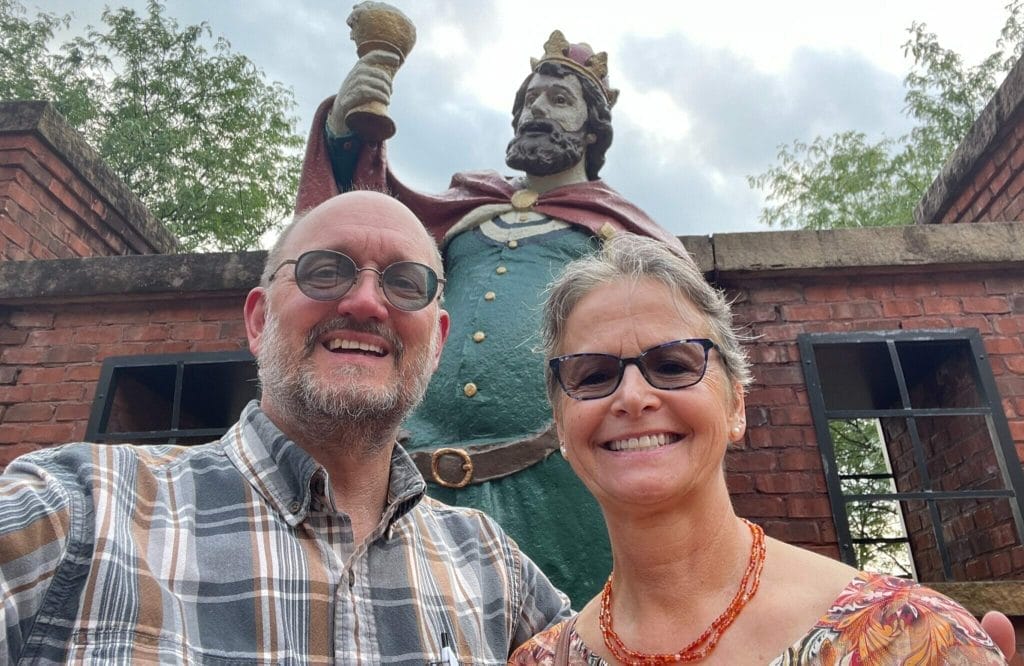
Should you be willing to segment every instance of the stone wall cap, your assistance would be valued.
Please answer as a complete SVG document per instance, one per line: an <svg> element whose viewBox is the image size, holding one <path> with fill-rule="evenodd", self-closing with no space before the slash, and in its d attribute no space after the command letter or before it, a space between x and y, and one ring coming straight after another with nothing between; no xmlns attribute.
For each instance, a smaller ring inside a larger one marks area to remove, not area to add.
<svg viewBox="0 0 1024 666"><path fill-rule="evenodd" d="M0 262L0 304L11 304L28 301L33 303L59 301L100 301L112 299L153 298L180 298L184 295L209 292L246 292L259 283L267 251L259 251L119 256L66 259Z"/></svg>

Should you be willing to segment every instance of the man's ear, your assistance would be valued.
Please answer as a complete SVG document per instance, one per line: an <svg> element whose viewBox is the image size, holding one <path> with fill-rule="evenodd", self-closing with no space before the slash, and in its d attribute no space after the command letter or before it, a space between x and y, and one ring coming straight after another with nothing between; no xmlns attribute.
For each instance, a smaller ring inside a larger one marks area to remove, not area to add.
<svg viewBox="0 0 1024 666"><path fill-rule="evenodd" d="M266 320L266 291L261 287L255 287L248 293L244 305L244 318L249 349L254 356L258 356L262 334Z"/></svg>
<svg viewBox="0 0 1024 666"><path fill-rule="evenodd" d="M434 370L436 370L439 363L442 352L450 331L450 318L449 313L445 310L439 307L438 320L438 342L436 355L434 361Z"/></svg>

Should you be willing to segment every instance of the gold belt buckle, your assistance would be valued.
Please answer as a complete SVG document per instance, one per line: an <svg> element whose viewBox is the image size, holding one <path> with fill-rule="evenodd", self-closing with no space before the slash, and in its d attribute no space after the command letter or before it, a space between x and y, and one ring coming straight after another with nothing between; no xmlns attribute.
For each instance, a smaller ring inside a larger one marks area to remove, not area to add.
<svg viewBox="0 0 1024 666"><path fill-rule="evenodd" d="M464 449L458 448L441 448L434 450L431 456L431 469L434 481L438 484L444 487L456 489L466 487L470 482L473 475L473 464L469 454ZM450 482L442 478L440 473L439 464L440 458L446 455L453 455L462 459L463 463L460 468L465 472L463 478L457 482Z"/></svg>

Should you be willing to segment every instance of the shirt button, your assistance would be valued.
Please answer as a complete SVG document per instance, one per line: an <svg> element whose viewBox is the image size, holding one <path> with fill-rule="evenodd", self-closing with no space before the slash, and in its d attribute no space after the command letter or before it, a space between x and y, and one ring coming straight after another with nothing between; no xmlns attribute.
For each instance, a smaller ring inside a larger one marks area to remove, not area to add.
<svg viewBox="0 0 1024 666"><path fill-rule="evenodd" d="M491 301L495 300L496 295L494 291L489 291L485 293L484 298L487 301Z"/></svg>
<svg viewBox="0 0 1024 666"><path fill-rule="evenodd" d="M474 383L470 382L465 384L463 390L465 395L471 398L476 395L478 391L477 387Z"/></svg>
<svg viewBox="0 0 1024 666"><path fill-rule="evenodd" d="M485 340L486 334L482 331L476 331L472 337L475 342L479 343Z"/></svg>
<svg viewBox="0 0 1024 666"><path fill-rule="evenodd" d="M301 504L297 501L292 501L289 506L289 511L294 514L294 513L298 513L301 508Z"/></svg>
<svg viewBox="0 0 1024 666"><path fill-rule="evenodd" d="M499 275L503 275L506 274L508 269L504 266L498 266L496 269L496 273Z"/></svg>
<svg viewBox="0 0 1024 666"><path fill-rule="evenodd" d="M507 242L507 246L511 249L515 249L519 246L517 240L513 239Z"/></svg>

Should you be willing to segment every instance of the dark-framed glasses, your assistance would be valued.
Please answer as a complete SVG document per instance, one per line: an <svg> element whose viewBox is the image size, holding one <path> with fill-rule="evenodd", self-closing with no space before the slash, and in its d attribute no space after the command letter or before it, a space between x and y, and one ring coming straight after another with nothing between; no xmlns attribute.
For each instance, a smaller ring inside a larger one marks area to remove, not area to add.
<svg viewBox="0 0 1024 666"><path fill-rule="evenodd" d="M709 351L717 346L711 340L704 338L671 341L649 348L636 357L621 357L610 354L594 353L572 354L549 359L549 367L565 393L575 400L586 400L603 398L615 392L621 382L626 366L632 364L637 367L647 382L654 388L668 390L685 388L699 383L706 373Z"/></svg>
<svg viewBox="0 0 1024 666"><path fill-rule="evenodd" d="M394 262L382 270L370 267L357 267L353 259L342 253L330 250L312 250L301 254L298 258L284 261L271 274L269 281L273 280L282 267L289 264L295 264L295 280L300 291L312 300L327 301L340 299L352 288L361 272L370 271L377 273L379 286L390 304L403 311L414 311L426 307L437 295L444 282L430 266L411 261Z"/></svg>

